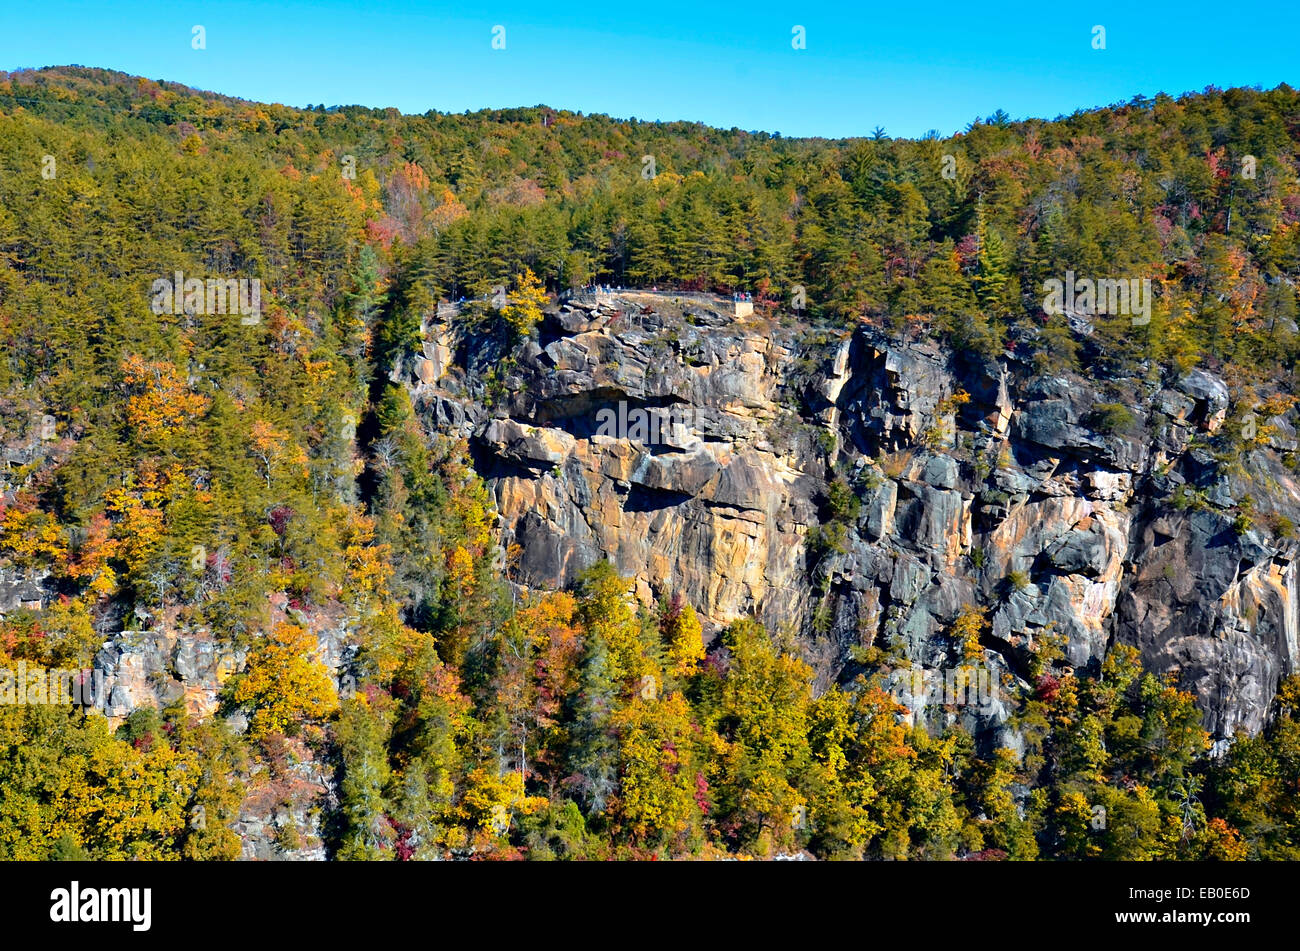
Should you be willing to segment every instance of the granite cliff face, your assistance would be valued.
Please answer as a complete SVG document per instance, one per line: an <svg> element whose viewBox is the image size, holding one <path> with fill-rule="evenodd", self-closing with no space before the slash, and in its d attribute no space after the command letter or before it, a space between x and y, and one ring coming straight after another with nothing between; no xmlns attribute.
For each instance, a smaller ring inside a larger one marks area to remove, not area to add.
<svg viewBox="0 0 1300 951"><path fill-rule="evenodd" d="M467 437L478 469L495 493L511 581L523 587L560 587L597 559L609 558L646 598L679 591L697 607L709 633L747 613L792 636L824 684L856 674L855 648L875 646L930 668L963 662L946 632L966 605L987 605L992 630L983 638L984 659L1007 684L1025 677L1026 652L1043 636L1061 636L1069 665L1095 668L1112 642L1136 644L1150 670L1173 673L1197 696L1216 741L1263 726L1276 684L1298 664L1296 548L1284 515L1300 508L1300 484L1282 459L1296 446L1285 420L1250 419L1257 448L1228 459L1212 455L1210 437L1229 423L1229 391L1221 380L1202 370L1164 383L1130 380L1122 403L1086 379L1038 375L1015 359L990 360L884 337L865 326L855 332L813 332L797 323L735 318L728 302L632 293L566 301L549 313L537 338L510 349L496 336L464 332L460 314L445 307L425 321L423 351L401 360L391 376L406 382L430 432ZM984 739L1012 743L1000 702L961 715Z"/></svg>

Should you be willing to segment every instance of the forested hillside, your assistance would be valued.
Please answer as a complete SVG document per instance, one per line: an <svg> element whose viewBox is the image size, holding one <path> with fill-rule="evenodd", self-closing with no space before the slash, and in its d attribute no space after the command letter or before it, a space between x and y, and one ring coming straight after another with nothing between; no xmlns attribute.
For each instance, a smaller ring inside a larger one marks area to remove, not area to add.
<svg viewBox="0 0 1300 951"><path fill-rule="evenodd" d="M1204 368L1227 382L1226 424L1199 445L1208 466L1230 466L1270 438L1293 469L1300 231L1300 95L1288 87L1137 100L1048 122L989 115L953 138L820 140L530 108L422 117L356 106L302 109L246 102L102 70L68 67L0 74L0 668L91 670L121 631L181 637L215 669L213 691L147 666L138 677L170 700L159 709L113 694L108 718L64 703L0 702L0 858L240 858L264 834L278 855L345 859L766 857L805 850L818 858L1300 858L1300 679L1281 680L1264 729L1210 755L1201 711L1175 674L1143 671L1137 649L1114 643L1101 663L1076 669L1052 637L1034 643L1008 690L1015 747L977 740L954 716L941 728L907 718L886 677L899 655L864 642L834 684L816 681L804 634L741 618L710 631L679 591L645 599L606 561L587 567L568 591L521 585L467 440L426 425L398 368L442 303L470 299L454 318L482 370L481 403L506 402L515 355L536 347L558 295L593 284L751 295L758 318L829 341L856 329L1006 363L1028 378L1085 378L1106 394L1091 423L1109 433L1133 426L1129 390ZM1151 282L1149 319L1045 305L1044 283L1066 277ZM210 290L159 308L158 285L183 278L260 282L260 310L213 312ZM808 540L809 573L858 512L864 484L829 476L821 529ZM993 649L985 604L968 605L945 635L956 657ZM1230 506L1241 535L1263 524L1279 539L1295 538L1285 513L1247 498ZM1182 508L1212 507L1213 499L1180 489Z"/></svg>

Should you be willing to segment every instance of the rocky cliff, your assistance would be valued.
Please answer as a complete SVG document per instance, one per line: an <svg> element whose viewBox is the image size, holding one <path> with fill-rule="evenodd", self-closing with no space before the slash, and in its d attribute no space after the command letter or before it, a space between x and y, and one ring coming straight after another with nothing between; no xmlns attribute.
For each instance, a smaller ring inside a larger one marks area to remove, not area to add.
<svg viewBox="0 0 1300 951"><path fill-rule="evenodd" d="M915 717L937 725L956 717L986 745L1020 745L1007 720L1017 690L1029 690L1028 654L1047 637L1057 639L1070 666L1095 670L1111 643L1135 644L1149 670L1171 673L1196 696L1216 742L1263 727L1279 680L1297 669L1297 545L1288 515L1300 510L1293 429L1284 418L1241 413L1223 380L1201 369L1165 381L1097 381L1039 374L1009 354L995 361L872 330L819 330L793 319L741 318L717 299L630 293L562 302L547 314L537 336L514 345L445 305L423 323L421 352L399 358L390 378L406 383L429 434L464 438L496 501L509 581L521 588L561 587L598 559L610 559L646 600L678 592L696 606L709 637L738 616L755 615L813 664L821 687L857 676L868 660L945 671L969 660L951 627L971 607L987 610L977 658L1001 686L988 703L948 706L902 692ZM117 723L134 709L182 699L198 717L217 713L221 684L244 660L204 631L136 612L95 656L97 704ZM256 768L237 822L245 858L323 858L321 819L336 800L335 779L318 752L296 742L277 769ZM342 679L356 637L338 606L308 620L276 596L272 618L305 624L321 644L316 657ZM0 577L0 613L49 602L49 580L11 571Z"/></svg>
<svg viewBox="0 0 1300 951"><path fill-rule="evenodd" d="M1300 487L1286 462L1296 443L1285 420L1250 417L1242 450L1222 452L1231 403L1225 382L1200 369L1169 380L1094 381L1038 374L1008 354L998 361L885 337L871 328L818 332L798 322L735 318L728 302L630 293L566 301L548 313L539 337L512 347L490 334L467 332L462 314L445 306L423 326L423 352L401 359L392 376L407 383L430 432L464 436L497 501L511 582L526 587L560 587L597 559L609 558L647 599L678 591L696 605L710 632L748 613L795 640L824 683L854 676L864 647L932 669L963 662L947 631L967 606L988 608L983 657L1008 686L1025 681L1027 652L1044 637L1059 637L1071 666L1096 668L1111 642L1136 644L1150 670L1174 673L1197 696L1215 740L1261 728L1278 681L1297 665L1296 545L1285 513L1297 511ZM986 740L1016 741L1001 730L1007 710L996 703L961 714Z"/></svg>

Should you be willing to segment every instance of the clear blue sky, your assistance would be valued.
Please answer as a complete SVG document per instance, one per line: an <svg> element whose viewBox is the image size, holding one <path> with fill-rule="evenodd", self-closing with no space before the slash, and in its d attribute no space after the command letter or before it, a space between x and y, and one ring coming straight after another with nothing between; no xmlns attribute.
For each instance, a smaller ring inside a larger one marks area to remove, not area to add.
<svg viewBox="0 0 1300 951"><path fill-rule="evenodd" d="M1299 83L1300 3L1122 2L947 2L772 3L765 0L725 6L675 0L606 0L568 3L466 2L451 4L394 0L332 0L282 3L5 0L0 7L0 69L75 64L106 67L259 101L390 106L416 113L539 104L646 119L685 119L792 135L860 136L881 125L894 136L917 136L934 127L946 135L1001 107L1015 117L1056 115L1163 91L1173 94L1216 86ZM191 49L191 27L206 27L206 50ZM806 28L806 50L790 46L795 24ZM492 50L492 28L505 26L506 49ZM1092 49L1093 26L1106 28L1106 50Z"/></svg>

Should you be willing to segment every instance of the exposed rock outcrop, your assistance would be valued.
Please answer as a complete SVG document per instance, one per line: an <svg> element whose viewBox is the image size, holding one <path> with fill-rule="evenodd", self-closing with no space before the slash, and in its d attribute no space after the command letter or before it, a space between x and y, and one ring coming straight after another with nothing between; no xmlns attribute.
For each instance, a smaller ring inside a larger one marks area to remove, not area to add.
<svg viewBox="0 0 1300 951"><path fill-rule="evenodd" d="M1244 525L1240 505L1274 515L1298 509L1300 485L1281 461L1289 427L1275 419L1271 441L1227 466L1211 454L1205 439L1227 423L1230 396L1222 380L1200 369L1164 388L1134 382L1123 404L1077 376L1036 376L1012 359L984 360L927 343L894 342L871 330L814 333L792 322L737 321L722 304L631 293L564 303L548 315L539 335L506 352L499 337L460 333L456 311L444 308L424 326L425 351L397 368L431 432L468 437L478 470L496 495L504 544L520 546L509 576L519 586L561 586L597 559L609 558L647 598L678 590L697 607L710 632L747 613L795 634L823 683L855 674L855 648L878 646L900 659L937 669L962 662L946 631L966 605L986 605L991 619L984 661L1003 678L1024 677L1025 652L1043 636L1061 636L1070 665L1095 667L1113 641L1135 644L1152 670L1175 673L1198 697L1208 727L1218 740L1262 727L1276 685L1297 663L1296 545L1287 534ZM1006 708L998 704L964 713L985 736L998 736ZM838 477L858 503L836 510L828 485ZM504 368L504 387L486 385L488 367Z"/></svg>

